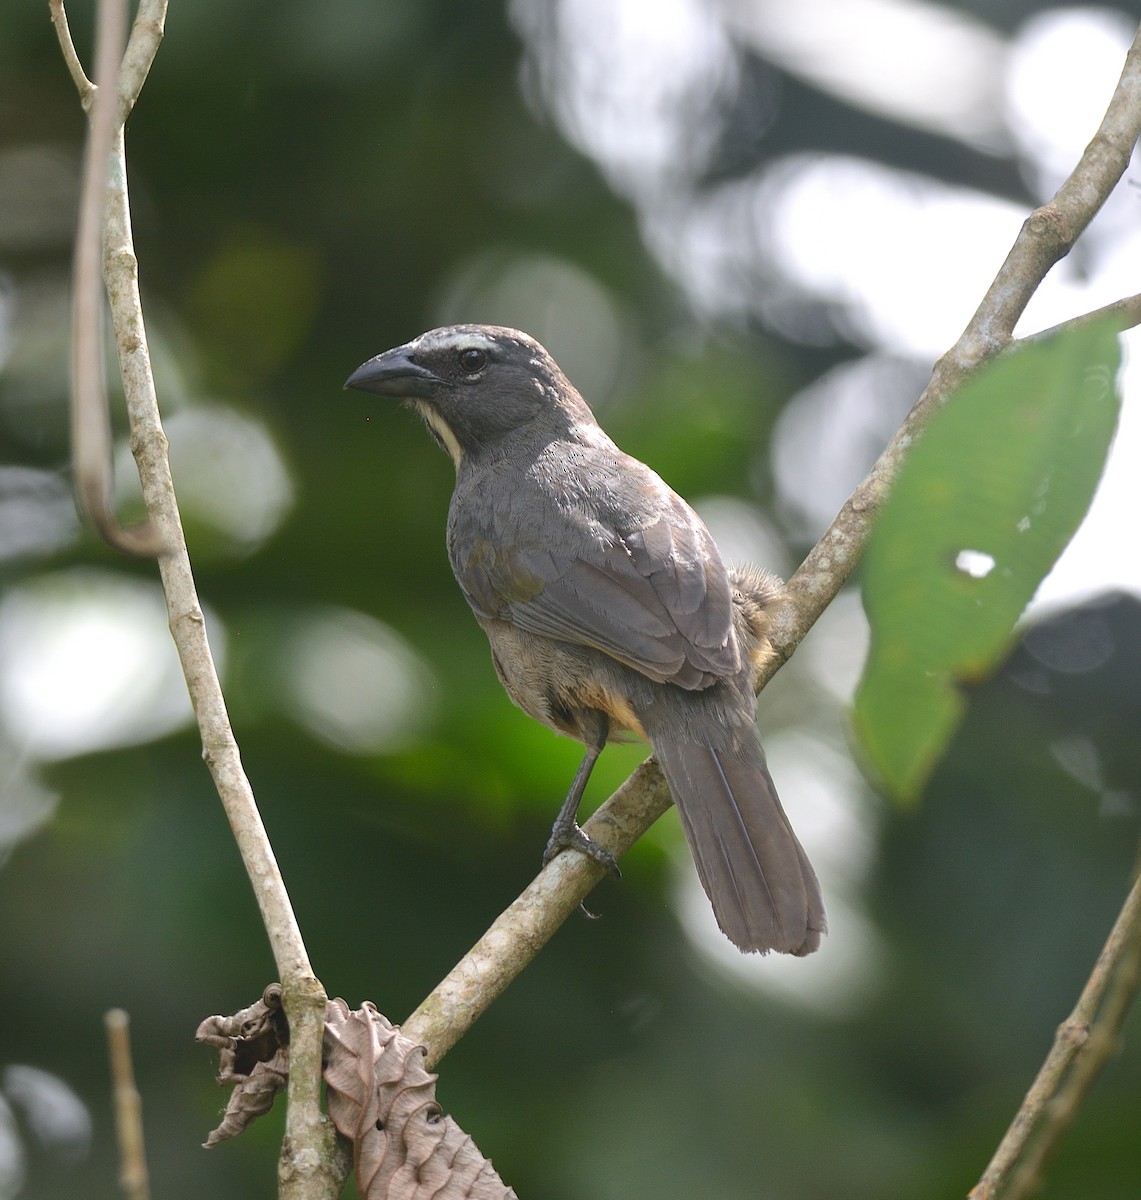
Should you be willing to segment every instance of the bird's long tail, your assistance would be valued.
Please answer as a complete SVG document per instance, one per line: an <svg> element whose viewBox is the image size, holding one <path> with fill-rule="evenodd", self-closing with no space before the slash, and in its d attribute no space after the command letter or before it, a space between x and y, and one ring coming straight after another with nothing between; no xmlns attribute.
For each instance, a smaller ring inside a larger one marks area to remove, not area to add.
<svg viewBox="0 0 1141 1200"><path fill-rule="evenodd" d="M653 750L669 784L703 886L722 931L741 951L780 952L803 956L817 949L827 924L817 877L781 806L759 744L754 737L733 750L719 749L697 742L652 737Z"/></svg>

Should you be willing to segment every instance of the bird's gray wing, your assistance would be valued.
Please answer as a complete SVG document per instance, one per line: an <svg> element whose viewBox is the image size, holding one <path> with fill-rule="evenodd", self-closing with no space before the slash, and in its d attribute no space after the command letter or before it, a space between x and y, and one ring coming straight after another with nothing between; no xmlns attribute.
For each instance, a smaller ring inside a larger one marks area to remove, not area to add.
<svg viewBox="0 0 1141 1200"><path fill-rule="evenodd" d="M695 512L644 465L624 456L603 476L592 477L591 503L540 487L530 498L517 493L510 511L502 514L496 537L483 537L459 550L453 562L461 585L475 611L507 621L529 632L599 649L654 680L696 690L738 670L741 660L731 626L732 610L728 579L715 544Z"/></svg>

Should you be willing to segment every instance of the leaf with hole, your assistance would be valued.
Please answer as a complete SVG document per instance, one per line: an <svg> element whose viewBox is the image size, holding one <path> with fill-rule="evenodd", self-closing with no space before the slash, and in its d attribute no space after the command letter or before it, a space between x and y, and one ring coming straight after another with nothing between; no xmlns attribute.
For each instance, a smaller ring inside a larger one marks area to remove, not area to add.
<svg viewBox="0 0 1141 1200"><path fill-rule="evenodd" d="M1086 514L1104 466L1116 426L1120 404L1115 382L1120 356L1114 329L1102 321L1009 352L975 373L931 420L907 456L870 540L862 571L863 600L872 631L869 656L855 700L855 727L871 765L889 791L906 800L917 796L957 727L965 706L961 685L984 680L1008 651L1016 621Z"/></svg>

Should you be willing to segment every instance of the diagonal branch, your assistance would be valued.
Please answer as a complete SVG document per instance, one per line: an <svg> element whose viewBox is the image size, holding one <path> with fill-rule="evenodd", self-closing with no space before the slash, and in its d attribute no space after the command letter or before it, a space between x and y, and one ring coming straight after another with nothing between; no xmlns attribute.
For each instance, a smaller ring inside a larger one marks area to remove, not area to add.
<svg viewBox="0 0 1141 1200"><path fill-rule="evenodd" d="M1117 920L1072 1013L1057 1029L1054 1043L1016 1115L969 1200L1022 1200L1037 1191L1045 1159L1071 1124L1095 1078L1118 1047L1122 1026L1141 983L1141 877L1135 880Z"/></svg>
<svg viewBox="0 0 1141 1200"><path fill-rule="evenodd" d="M1099 308L1025 337L1017 339L1015 344L1044 341L1065 332L1113 317L1120 333L1141 324L1141 292L1118 300Z"/></svg>
<svg viewBox="0 0 1141 1200"><path fill-rule="evenodd" d="M1123 71L1101 124L1075 168L1051 200L1028 215L1011 250L971 320L955 345L940 358L923 393L876 463L790 581L780 611L774 616L772 639L780 657L767 669L770 677L790 655L850 575L860 557L874 521L910 445L933 412L943 405L967 376L1010 342L1017 321L1051 267L1067 253L1124 174L1141 131L1141 30L1126 56Z"/></svg>
<svg viewBox="0 0 1141 1200"><path fill-rule="evenodd" d="M848 579L859 560L879 510L909 448L932 413L942 406L970 373L1008 344L1028 301L1054 263L1065 255L1122 177L1141 131L1141 32L1131 48L1107 112L1080 161L1051 201L1031 213L976 313L954 346L937 362L928 385L888 446L788 583L772 617L770 635L777 652L760 676L759 688L784 664ZM429 1065L436 1064L523 969L602 877L602 869L579 854L565 853L553 860L403 1024L405 1034L426 1045ZM671 797L653 758L642 764L584 826L590 838L619 856L669 807Z"/></svg>
<svg viewBox="0 0 1141 1200"><path fill-rule="evenodd" d="M552 860L403 1024L403 1033L426 1047L427 1066L432 1069L536 955L605 874L605 869L589 857L573 851L562 853ZM618 858L671 806L670 792L657 765L651 758L639 766L624 783L583 826L586 836Z"/></svg>
<svg viewBox="0 0 1141 1200"><path fill-rule="evenodd" d="M49 0L51 19L57 35L63 57L80 97L81 104L85 111L89 110L93 96L95 85L88 79L80 61L72 39L64 7L63 0Z"/></svg>

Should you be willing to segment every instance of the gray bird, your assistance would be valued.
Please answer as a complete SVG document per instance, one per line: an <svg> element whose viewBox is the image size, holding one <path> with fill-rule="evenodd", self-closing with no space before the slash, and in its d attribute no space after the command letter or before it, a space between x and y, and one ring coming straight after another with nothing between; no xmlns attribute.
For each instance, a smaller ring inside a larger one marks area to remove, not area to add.
<svg viewBox="0 0 1141 1200"><path fill-rule="evenodd" d="M776 580L751 568L728 573L711 536L697 514L647 466L618 449L547 351L528 335L506 328L460 324L433 330L369 360L348 377L345 387L406 400L453 460L457 476L447 524L447 548L456 579L489 641L497 676L514 702L532 717L583 742L587 751L554 827L544 860L573 845L617 872L611 857L582 833L574 819L592 767L608 738L631 732L648 740L670 786L701 881L722 930L741 951L811 953L827 924L817 878L780 804L755 730L754 678L770 653L766 610L780 590Z"/></svg>

